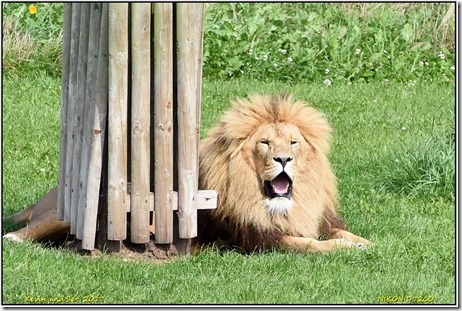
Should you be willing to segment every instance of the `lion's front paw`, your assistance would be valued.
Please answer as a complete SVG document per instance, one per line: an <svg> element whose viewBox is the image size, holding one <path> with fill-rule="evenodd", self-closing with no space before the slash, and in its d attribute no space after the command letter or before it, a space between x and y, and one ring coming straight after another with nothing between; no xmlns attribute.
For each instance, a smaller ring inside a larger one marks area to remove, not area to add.
<svg viewBox="0 0 462 311"><path fill-rule="evenodd" d="M18 242L23 242L23 239L19 238L19 237L12 233L8 233L4 235L3 234L3 238L13 241Z"/></svg>

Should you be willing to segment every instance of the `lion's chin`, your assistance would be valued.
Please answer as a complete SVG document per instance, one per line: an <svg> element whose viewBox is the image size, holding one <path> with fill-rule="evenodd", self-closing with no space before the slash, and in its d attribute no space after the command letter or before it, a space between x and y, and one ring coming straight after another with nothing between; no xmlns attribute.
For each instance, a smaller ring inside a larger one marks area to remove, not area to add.
<svg viewBox="0 0 462 311"><path fill-rule="evenodd" d="M269 198L265 200L265 205L269 212L273 215L284 215L288 214L288 213L292 207L292 201L289 199L285 197L274 197L276 198L269 199Z"/></svg>

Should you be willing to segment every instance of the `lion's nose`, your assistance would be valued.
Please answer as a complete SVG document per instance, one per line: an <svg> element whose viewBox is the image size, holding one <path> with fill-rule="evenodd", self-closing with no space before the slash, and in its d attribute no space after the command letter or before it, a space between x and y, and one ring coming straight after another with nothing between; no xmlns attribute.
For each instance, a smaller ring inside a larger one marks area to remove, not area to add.
<svg viewBox="0 0 462 311"><path fill-rule="evenodd" d="M273 159L277 162L281 163L282 167L284 168L286 166L287 162L293 161L291 160L294 158L290 157L273 157Z"/></svg>

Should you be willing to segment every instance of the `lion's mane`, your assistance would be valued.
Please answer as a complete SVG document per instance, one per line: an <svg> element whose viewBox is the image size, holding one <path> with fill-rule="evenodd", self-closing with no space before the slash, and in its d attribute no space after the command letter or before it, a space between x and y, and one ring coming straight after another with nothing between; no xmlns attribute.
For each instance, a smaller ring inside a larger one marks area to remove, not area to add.
<svg viewBox="0 0 462 311"><path fill-rule="evenodd" d="M255 95L248 100L242 99L232 102L231 109L226 112L219 123L208 132L207 136L201 143L199 151L200 164L199 189L212 189L218 191L218 205L216 209L199 211L198 227L199 231L198 240L202 243L210 243L219 238L245 251L252 251L274 247L281 236L286 235L315 238L329 234L331 228L344 228L343 222L337 213L337 195L336 180L327 158L331 142L331 128L321 113L302 101L294 101L291 96L274 97ZM265 195L262 190L261 182L255 171L245 159L250 155L242 153L242 146L261 125L287 123L295 125L308 143L310 150L301 150L311 154L299 164L300 170L293 183L293 207L287 215L272 215L264 206Z"/></svg>

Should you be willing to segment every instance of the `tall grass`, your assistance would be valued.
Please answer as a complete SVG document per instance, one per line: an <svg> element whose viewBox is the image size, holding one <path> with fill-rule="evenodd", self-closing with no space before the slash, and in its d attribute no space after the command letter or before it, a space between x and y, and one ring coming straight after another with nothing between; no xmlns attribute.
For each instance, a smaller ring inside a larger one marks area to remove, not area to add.
<svg viewBox="0 0 462 311"><path fill-rule="evenodd" d="M9 75L16 76L25 72L37 70L42 70L53 76L60 76L61 72L62 46L62 35L63 3L40 3L36 4L18 3L2 3L2 65L4 72ZM33 15L29 9L32 4L36 10Z"/></svg>
<svg viewBox="0 0 462 311"><path fill-rule="evenodd" d="M42 70L53 76L60 76L61 72L62 46L62 35L50 38L44 42L39 42L33 37L29 31L20 31L18 27L18 23L12 16L7 16L3 21L2 60L3 72L9 75L16 76L28 71Z"/></svg>
<svg viewBox="0 0 462 311"><path fill-rule="evenodd" d="M450 200L454 200L455 196L455 144L454 140L450 139L442 133L435 132L432 136L424 138L405 144L399 144L397 148L389 151L384 158L379 161L374 170L374 184L378 185L379 191L391 191L403 195L435 198L440 197Z"/></svg>

